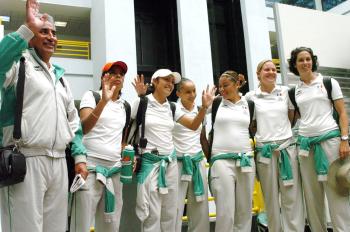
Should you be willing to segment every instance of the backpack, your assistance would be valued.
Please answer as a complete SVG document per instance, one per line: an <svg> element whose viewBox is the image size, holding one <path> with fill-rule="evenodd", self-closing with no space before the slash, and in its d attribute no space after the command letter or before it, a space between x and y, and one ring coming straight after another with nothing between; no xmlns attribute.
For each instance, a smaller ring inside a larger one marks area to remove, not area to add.
<svg viewBox="0 0 350 232"><path fill-rule="evenodd" d="M127 137L126 135L128 127L130 123L131 117L131 109L130 104L126 101L124 100L123 102L126 115L126 119L125 124L123 130L122 137L123 135L122 142L126 142ZM101 98L100 94L98 92L91 90L90 90L92 93L94 97L96 105L97 105Z"/></svg>
<svg viewBox="0 0 350 232"><path fill-rule="evenodd" d="M135 153L135 155L137 159L137 164L135 172L139 172L141 165L141 154L139 153L139 149L142 148L146 148L148 142L144 135L145 135L145 120L146 112L148 104L148 98L145 96L141 96L137 112L136 118L133 123L130 123L129 129L130 135L128 139L128 144L130 144L134 147ZM175 103L169 101L170 106L172 113L173 118L175 117L175 113L176 107ZM141 135L139 135L139 130L141 124Z"/></svg>
<svg viewBox="0 0 350 232"><path fill-rule="evenodd" d="M212 122L211 129L209 133L209 152L208 161L210 160L212 149L214 134L214 126L217 112L220 105L222 101L222 97L220 96L219 96L214 99L212 104L211 121ZM249 112L250 114L250 121L248 129L249 130L249 134L251 139L254 139L254 134L251 128L253 120L254 111L255 105L253 101L251 100L247 100Z"/></svg>
<svg viewBox="0 0 350 232"><path fill-rule="evenodd" d="M330 100L333 106L333 117L336 121L339 126L339 117L338 113L334 107L334 102L332 98L332 88L331 77L323 77L323 85L324 85L327 92L328 99ZM295 87L293 87L288 90L288 92L289 98L294 107L294 114L292 122L292 127L295 123L296 119L296 114L297 112L300 116L300 112L296 102L295 95Z"/></svg>

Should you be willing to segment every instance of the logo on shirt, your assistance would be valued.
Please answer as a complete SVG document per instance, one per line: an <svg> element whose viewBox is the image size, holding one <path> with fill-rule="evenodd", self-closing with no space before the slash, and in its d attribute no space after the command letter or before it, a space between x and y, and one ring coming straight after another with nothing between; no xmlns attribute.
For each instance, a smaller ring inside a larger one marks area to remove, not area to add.
<svg viewBox="0 0 350 232"><path fill-rule="evenodd" d="M302 90L300 89L298 89L295 94L297 96L301 94L302 94Z"/></svg>
<svg viewBox="0 0 350 232"><path fill-rule="evenodd" d="M37 71L43 71L43 68L42 67L38 65L39 66L34 66L34 69Z"/></svg>
<svg viewBox="0 0 350 232"><path fill-rule="evenodd" d="M248 106L244 105L242 105L242 107L244 111L243 112L244 114L248 114Z"/></svg>

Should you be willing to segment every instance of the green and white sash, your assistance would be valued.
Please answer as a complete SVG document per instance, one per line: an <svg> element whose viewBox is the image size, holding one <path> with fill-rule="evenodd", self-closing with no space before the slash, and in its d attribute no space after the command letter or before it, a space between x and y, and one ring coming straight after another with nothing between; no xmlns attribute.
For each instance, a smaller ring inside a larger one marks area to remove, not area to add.
<svg viewBox="0 0 350 232"><path fill-rule="evenodd" d="M176 152L174 151L169 155L157 155L150 153L144 153L142 156L142 160L141 169L137 176L137 180L139 184L143 184L146 179L153 169L159 166L158 183L159 194L167 194L168 192L167 184L166 179L166 170L169 163L175 161L176 159Z"/></svg>
<svg viewBox="0 0 350 232"><path fill-rule="evenodd" d="M115 215L114 217L115 207L115 201L114 188L113 183L111 177L115 175L121 171L121 167L115 167L109 168L102 166L98 165L93 167L88 167L89 172L93 172L96 173L96 180L100 182L104 185L104 193L105 205L104 209L105 211L104 213L106 222L111 222L116 220Z"/></svg>
<svg viewBox="0 0 350 232"><path fill-rule="evenodd" d="M192 156L189 154L184 154L184 155L180 157L178 155L177 160L181 162L182 162L182 167L181 180L184 181L192 181L194 193L197 202L199 202L205 200L205 194L201 172L200 167L200 162L203 160L204 156L202 151L201 151L196 154Z"/></svg>
<svg viewBox="0 0 350 232"><path fill-rule="evenodd" d="M327 140L332 138L339 137L340 135L340 130L337 129L326 133L322 135L313 137L306 137L299 135L298 138L298 143L300 147L299 152L299 156L301 156L308 157L311 147L312 147L314 154L314 159L316 171L318 177L318 181L327 181L328 170L329 166L329 162L327 156L324 151L320 143Z"/></svg>
<svg viewBox="0 0 350 232"><path fill-rule="evenodd" d="M271 158L274 151L276 150L280 152L280 156L278 157L279 169L279 175L282 180L284 186L290 186L294 184L293 173L289 155L287 149L290 145L291 146L295 145L295 143L290 144L290 140L286 140L286 141L279 145L275 143L266 143L261 146L257 146L256 149L259 153L260 151L260 156L258 162L268 164L271 162Z"/></svg>

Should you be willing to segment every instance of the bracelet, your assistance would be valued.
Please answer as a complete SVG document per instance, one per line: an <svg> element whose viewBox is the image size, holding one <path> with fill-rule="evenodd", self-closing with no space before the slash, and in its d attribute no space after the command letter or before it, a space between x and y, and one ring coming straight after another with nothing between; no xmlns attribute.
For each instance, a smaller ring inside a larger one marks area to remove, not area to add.
<svg viewBox="0 0 350 232"><path fill-rule="evenodd" d="M98 119L99 117L92 112L91 111L91 115L95 118Z"/></svg>

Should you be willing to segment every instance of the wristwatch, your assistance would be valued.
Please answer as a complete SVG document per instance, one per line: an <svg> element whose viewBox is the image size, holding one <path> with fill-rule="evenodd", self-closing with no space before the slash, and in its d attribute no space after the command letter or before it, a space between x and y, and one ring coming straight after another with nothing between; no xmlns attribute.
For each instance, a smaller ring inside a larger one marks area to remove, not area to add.
<svg viewBox="0 0 350 232"><path fill-rule="evenodd" d="M349 140L349 136L347 135L343 135L345 136L341 136L341 140L344 141L348 141Z"/></svg>

